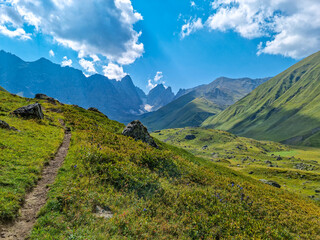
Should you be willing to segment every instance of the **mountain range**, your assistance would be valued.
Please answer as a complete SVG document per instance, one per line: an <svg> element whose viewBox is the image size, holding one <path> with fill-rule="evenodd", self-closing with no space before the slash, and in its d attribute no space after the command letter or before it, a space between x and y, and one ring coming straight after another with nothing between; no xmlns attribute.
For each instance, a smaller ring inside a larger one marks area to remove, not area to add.
<svg viewBox="0 0 320 240"><path fill-rule="evenodd" d="M223 110L237 101L249 93L259 85L270 79L271 78L255 79L246 78L234 79L221 77L208 84L189 89L180 89L175 98L175 100L154 112L143 114L139 118L151 131L169 128L173 128L191 126L200 126L208 117L217 115Z"/></svg>
<svg viewBox="0 0 320 240"><path fill-rule="evenodd" d="M85 108L95 107L112 119L126 123L136 118L136 116L153 109L157 109L166 104L174 98L171 88L166 88L162 85L159 85L155 88L147 95L139 88L134 85L131 78L128 75L120 81L112 80L104 76L97 74L87 77L79 70L69 67L62 67L44 58L38 60L33 62L26 62L14 55L0 50L0 85L12 93L31 98L37 93L42 93L66 103L70 103L78 105ZM151 108L146 110L146 106Z"/></svg>
<svg viewBox="0 0 320 240"><path fill-rule="evenodd" d="M239 135L262 140L270 140L292 144L300 144L312 146L320 146L320 52L317 52L294 65L285 71L258 87L248 95L215 117L210 117L201 125L205 127L226 130Z"/></svg>

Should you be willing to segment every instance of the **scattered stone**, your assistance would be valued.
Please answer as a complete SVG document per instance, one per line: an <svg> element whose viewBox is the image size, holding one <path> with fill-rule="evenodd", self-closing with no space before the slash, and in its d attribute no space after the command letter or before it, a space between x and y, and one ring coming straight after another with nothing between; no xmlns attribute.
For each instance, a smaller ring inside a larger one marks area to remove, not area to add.
<svg viewBox="0 0 320 240"><path fill-rule="evenodd" d="M264 162L267 164L272 164L272 162L268 160Z"/></svg>
<svg viewBox="0 0 320 240"><path fill-rule="evenodd" d="M34 103L36 104L33 104L19 108L12 112L13 115L18 116L25 118L43 119L44 118L44 114L43 114L41 106L39 103Z"/></svg>
<svg viewBox="0 0 320 240"><path fill-rule="evenodd" d="M101 208L103 207L97 206L96 207L94 215L97 217L101 217L107 219L109 219L113 217L113 214L111 210L107 207Z"/></svg>
<svg viewBox="0 0 320 240"><path fill-rule="evenodd" d="M282 160L282 157L280 156L278 156L276 160Z"/></svg>
<svg viewBox="0 0 320 240"><path fill-rule="evenodd" d="M7 123L1 120L0 121L0 128L9 130L18 131L16 128L12 127Z"/></svg>
<svg viewBox="0 0 320 240"><path fill-rule="evenodd" d="M204 150L205 150L209 147L206 145L201 148Z"/></svg>
<svg viewBox="0 0 320 240"><path fill-rule="evenodd" d="M274 187L281 188L281 185L274 181L270 180L261 179L258 181L260 181L266 184L270 185Z"/></svg>
<svg viewBox="0 0 320 240"><path fill-rule="evenodd" d="M148 144L153 147L158 148L157 144L155 142L151 136L149 134L147 128L138 120L134 120L136 121L133 121L126 126L122 133L124 136L128 136L133 138L136 140L140 140Z"/></svg>
<svg viewBox="0 0 320 240"><path fill-rule="evenodd" d="M316 189L315 191L316 193L320 193L320 189Z"/></svg>
<svg viewBox="0 0 320 240"><path fill-rule="evenodd" d="M250 175L254 173L255 172L251 171L249 173Z"/></svg>
<svg viewBox="0 0 320 240"><path fill-rule="evenodd" d="M196 138L196 136L194 135L186 135L185 139L188 140L192 140Z"/></svg>
<svg viewBox="0 0 320 240"><path fill-rule="evenodd" d="M156 131L153 132L155 133L160 133L162 131L158 130Z"/></svg>

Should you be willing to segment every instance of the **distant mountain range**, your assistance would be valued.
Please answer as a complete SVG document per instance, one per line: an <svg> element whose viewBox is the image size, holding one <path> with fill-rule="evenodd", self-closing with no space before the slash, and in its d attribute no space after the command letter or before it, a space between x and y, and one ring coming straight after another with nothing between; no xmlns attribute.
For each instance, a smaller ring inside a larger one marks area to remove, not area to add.
<svg viewBox="0 0 320 240"><path fill-rule="evenodd" d="M239 135L258 139L278 141L290 144L300 144L312 146L320 146L320 51L296 64L257 88L244 98L228 108L217 116L208 118L202 125L206 127L226 130Z"/></svg>
<svg viewBox="0 0 320 240"><path fill-rule="evenodd" d="M168 128L174 128L190 126L200 126L208 117L216 115L226 108L234 103L249 93L259 85L270 79L271 78L255 79L246 78L236 79L221 77L208 84L189 89L180 89L175 98L175 100L154 112L143 114L138 118L151 130L158 130Z"/></svg>
<svg viewBox="0 0 320 240"><path fill-rule="evenodd" d="M134 85L130 76L124 77L121 81L111 80L104 76L97 74L87 77L79 70L69 67L62 67L44 58L42 58L34 62L26 62L14 55L0 50L0 85L12 93L31 98L37 93L42 93L55 98L62 102L75 104L85 108L92 107L96 107L110 118L125 123L137 118L140 114L160 108L171 101L174 97L171 88L166 88L162 85L159 85L155 88L147 95L139 88Z"/></svg>

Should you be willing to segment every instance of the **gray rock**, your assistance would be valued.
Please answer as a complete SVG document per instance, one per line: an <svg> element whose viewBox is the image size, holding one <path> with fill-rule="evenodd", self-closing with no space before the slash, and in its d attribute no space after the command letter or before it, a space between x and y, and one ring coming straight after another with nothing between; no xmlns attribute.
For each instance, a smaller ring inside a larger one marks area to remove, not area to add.
<svg viewBox="0 0 320 240"><path fill-rule="evenodd" d="M194 135L186 135L185 139L188 140L192 140L196 138L196 136Z"/></svg>
<svg viewBox="0 0 320 240"><path fill-rule="evenodd" d="M158 148L157 144L155 142L148 132L147 128L138 120L134 120L136 121L133 121L126 126L122 133L124 136L128 136L133 138L136 140L140 140L148 144L153 147Z"/></svg>
<svg viewBox="0 0 320 240"><path fill-rule="evenodd" d="M18 131L16 128L12 127L7 123L1 120L0 121L0 128L9 130Z"/></svg>
<svg viewBox="0 0 320 240"><path fill-rule="evenodd" d="M266 184L270 185L274 187L281 188L281 185L274 181L270 180L261 179L258 181L260 181Z"/></svg>
<svg viewBox="0 0 320 240"><path fill-rule="evenodd" d="M92 107L91 107L87 109L89 110L88 111L96 112L101 114L108 118L108 117L96 108Z"/></svg>
<svg viewBox="0 0 320 240"><path fill-rule="evenodd" d="M13 115L18 116L25 118L43 119L44 118L44 114L43 114L41 106L39 103L34 103L36 104L33 104L19 108L12 112Z"/></svg>
<svg viewBox="0 0 320 240"><path fill-rule="evenodd" d="M111 210L107 207L101 208L103 207L97 206L96 207L94 215L97 217L101 217L107 219L109 219L113 217L113 214Z"/></svg>
<svg viewBox="0 0 320 240"><path fill-rule="evenodd" d="M55 99L44 94L39 93L35 95L35 99L46 100L51 103L55 104L56 102L56 100Z"/></svg>

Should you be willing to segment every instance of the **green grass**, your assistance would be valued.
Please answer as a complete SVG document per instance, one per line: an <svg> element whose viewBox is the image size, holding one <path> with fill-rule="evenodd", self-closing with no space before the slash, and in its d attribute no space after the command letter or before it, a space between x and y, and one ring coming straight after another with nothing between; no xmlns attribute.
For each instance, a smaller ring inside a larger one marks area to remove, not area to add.
<svg viewBox="0 0 320 240"><path fill-rule="evenodd" d="M4 88L0 86L0 91L2 91L7 92Z"/></svg>
<svg viewBox="0 0 320 240"><path fill-rule="evenodd" d="M283 190L270 187L242 174L201 158L196 157L184 150L159 142L160 149L155 149L139 141L119 135L124 126L120 124L82 110L68 107L64 112L66 120L73 130L73 136L70 150L64 165L60 170L57 179L50 192L48 202L40 213L37 223L32 232L31 239L210 239L214 238L235 239L299 239L317 239L320 232L319 224L320 208L314 202ZM94 216L95 206L108 207L115 214L108 220ZM276 144L265 147L272 151L277 151L282 148Z"/></svg>
<svg viewBox="0 0 320 240"><path fill-rule="evenodd" d="M204 120L210 116L215 115L221 112L222 108L215 104L209 101L204 98L197 98L193 92L187 94L172 102L160 109L155 112L143 115L140 119L148 128L151 131L167 128L181 127L190 126L200 126Z"/></svg>
<svg viewBox="0 0 320 240"><path fill-rule="evenodd" d="M15 218L22 203L26 192L34 186L41 174L41 171L45 163L53 157L63 138L63 131L55 117L51 117L48 113L46 120L25 120L11 116L9 113L19 107L33 103L35 101L18 97L14 97L8 93L0 92L0 119L6 122L10 125L20 130L20 132L13 131L4 129L0 129L0 208L0 222Z"/></svg>
<svg viewBox="0 0 320 240"><path fill-rule="evenodd" d="M242 136L263 140L271 140L280 142L284 141L289 144L311 146L316 147L320 146L319 134L320 120L320 86L319 82L320 72L320 51L303 60L267 82L261 85L245 97L221 113L216 117L209 117L201 126L229 131Z"/></svg>
<svg viewBox="0 0 320 240"><path fill-rule="evenodd" d="M182 149L157 141L161 149L154 149L146 144L121 135L124 125L108 119L104 115L68 105L51 105L43 103L46 108L46 116L52 118L39 122L35 122L18 119L12 119L7 114L11 108L34 101L17 97L13 97L5 101L1 101L1 109L8 109L3 117L14 126L23 130L30 136L29 144L36 140L39 133L31 128L52 127L62 142L62 130L56 123L62 117L72 132L70 149L64 164L59 171L55 182L50 189L47 203L40 211L38 219L29 239L96 239L235 239L319 239L320 227L320 206L313 201L282 189L277 189L262 183L244 174L203 158L199 158ZM255 142L253 151L258 151L262 147L269 152L286 151L291 150L274 143L267 144ZM110 220L95 216L96 206L110 208L114 215ZM14 167L19 165L7 155L6 165L12 165L12 174L16 174ZM225 132L222 139L226 141L234 136ZM29 155L29 152L16 149L16 153ZM47 158L35 165L40 169ZM53 108L63 113L55 113L48 110ZM30 129L24 129L23 125L30 125ZM14 123L21 121L21 125Z"/></svg>
<svg viewBox="0 0 320 240"><path fill-rule="evenodd" d="M281 184L283 189L296 193L304 197L308 197L313 196L313 199L320 202L320 195L314 191L320 188L320 149L303 147L295 148L272 142L255 140L237 136L223 131L200 128L185 128L183 129L170 129L151 134L155 137L165 142L185 149L195 155L217 163L243 173L256 179L267 179L276 181ZM184 136L192 134L197 137L193 140L186 140ZM277 158L281 155L281 159Z"/></svg>

